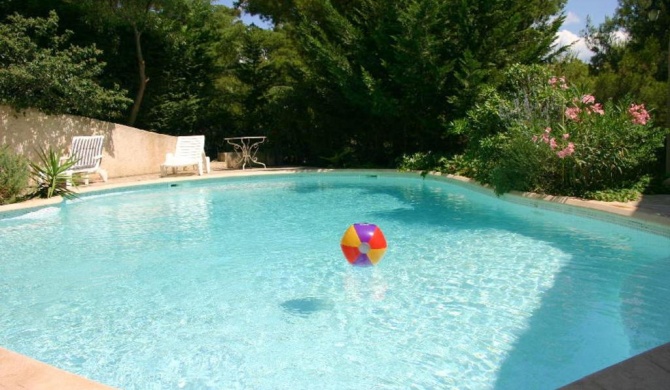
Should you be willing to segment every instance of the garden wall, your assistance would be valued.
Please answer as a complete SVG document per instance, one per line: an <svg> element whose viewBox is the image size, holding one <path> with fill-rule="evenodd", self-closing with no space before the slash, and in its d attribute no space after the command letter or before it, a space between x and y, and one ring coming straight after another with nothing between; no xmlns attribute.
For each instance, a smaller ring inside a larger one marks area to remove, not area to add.
<svg viewBox="0 0 670 390"><path fill-rule="evenodd" d="M67 154L73 136L105 135L103 155L101 166L107 171L110 178L149 174L159 174L161 165L165 159L165 154L175 150L176 137L154 133L122 125L71 115L48 115L36 110L30 109L19 113L6 106L0 106L0 145L8 145L16 152L25 156L32 161L37 161L37 152L40 147L46 149L50 146L55 149ZM97 175L92 175L90 179L97 180Z"/></svg>

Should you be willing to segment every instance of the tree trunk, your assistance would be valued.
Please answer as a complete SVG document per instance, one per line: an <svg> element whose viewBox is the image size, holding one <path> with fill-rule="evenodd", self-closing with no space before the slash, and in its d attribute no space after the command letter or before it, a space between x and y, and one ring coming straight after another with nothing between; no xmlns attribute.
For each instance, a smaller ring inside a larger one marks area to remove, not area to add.
<svg viewBox="0 0 670 390"><path fill-rule="evenodd" d="M137 118L143 99L146 87L149 80L146 76L145 63L143 56L141 44L141 33L135 24L133 24L133 29L136 48L136 54L138 62L139 80L139 85L135 99L128 122L129 126L133 126Z"/></svg>

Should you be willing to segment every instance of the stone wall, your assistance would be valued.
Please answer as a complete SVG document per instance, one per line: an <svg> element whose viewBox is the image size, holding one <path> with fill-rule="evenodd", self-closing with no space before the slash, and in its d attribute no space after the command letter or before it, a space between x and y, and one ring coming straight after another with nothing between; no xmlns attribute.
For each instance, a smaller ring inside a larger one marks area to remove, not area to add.
<svg viewBox="0 0 670 390"><path fill-rule="evenodd" d="M50 147L67 154L73 136L104 135L105 139L101 167L107 171L110 178L159 173L161 164L165 159L165 154L174 151L176 143L176 137L154 133L122 125L71 115L47 115L39 111L30 109L23 112L17 112L6 106L0 106L0 145L8 145L16 152L25 156L32 161L37 161L37 150Z"/></svg>

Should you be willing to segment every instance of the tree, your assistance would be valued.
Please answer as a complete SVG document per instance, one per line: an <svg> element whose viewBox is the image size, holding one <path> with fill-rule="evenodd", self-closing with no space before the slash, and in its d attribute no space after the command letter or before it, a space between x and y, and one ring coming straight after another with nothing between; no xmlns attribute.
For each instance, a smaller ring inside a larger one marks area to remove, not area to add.
<svg viewBox="0 0 670 390"><path fill-rule="evenodd" d="M653 1L649 0L621 0L613 18L607 18L598 28L589 23L583 33L589 48L596 53L591 62L591 71L602 79L598 83L605 98L620 99L629 94L642 98L656 111L657 122L664 123L658 119L666 117L664 107L666 92L662 89L668 79L668 44L670 40L670 13L670 0ZM653 10L659 11L656 20L650 20L650 13ZM615 85L608 85L611 81Z"/></svg>
<svg viewBox="0 0 670 390"><path fill-rule="evenodd" d="M631 96L637 100L647 103L657 124L664 124L670 130L670 34L670 0L619 0L619 5L614 16L596 28L589 24L584 32L585 37L590 49L596 52L591 63L592 72L597 76L595 92L605 98L620 100ZM670 175L670 132L666 139L666 164L665 173Z"/></svg>
<svg viewBox="0 0 670 390"><path fill-rule="evenodd" d="M259 12L275 23L275 29L285 29L295 41L308 67L306 84L310 85L315 99L310 103L316 114L321 142L329 143L334 156L349 155L350 159L377 165L390 165L400 154L423 150L452 148L453 143L441 136L450 121L465 113L483 83L495 83L501 70L514 63L531 63L544 60L550 55L555 33L562 21L559 13L565 1L522 1L404 0L391 2L379 0L343 0L321 1L299 0L276 2L264 0L240 0L241 7L252 13Z"/></svg>
<svg viewBox="0 0 670 390"><path fill-rule="evenodd" d="M142 36L148 30L156 27L160 22L161 14L166 6L176 6L176 0L85 0L79 3L88 10L90 17L108 23L126 25L132 29L137 65L137 74L138 80L135 98L128 120L129 125L134 125L137 119L149 79L146 72L146 65L144 52L142 46Z"/></svg>
<svg viewBox="0 0 670 390"><path fill-rule="evenodd" d="M106 64L98 59L101 53L94 45L83 47L68 44L73 33L68 31L61 35L57 34L59 18L55 12L51 12L48 18L26 18L17 14L9 16L5 23L0 24L0 102L18 109L33 107L49 113L67 113L104 119L117 117L130 102L118 87L106 88L99 83L99 78Z"/></svg>
<svg viewBox="0 0 670 390"><path fill-rule="evenodd" d="M203 127L208 127L212 114L208 107L215 94L214 81L218 71L215 64L216 56L210 49L212 42L222 39L212 27L213 10L208 0L191 0L183 2L182 7L164 9L160 29L150 32L151 49L154 56L153 64L148 68L152 73L152 87L145 96L146 107L138 118L138 124L162 133L178 135L200 133Z"/></svg>

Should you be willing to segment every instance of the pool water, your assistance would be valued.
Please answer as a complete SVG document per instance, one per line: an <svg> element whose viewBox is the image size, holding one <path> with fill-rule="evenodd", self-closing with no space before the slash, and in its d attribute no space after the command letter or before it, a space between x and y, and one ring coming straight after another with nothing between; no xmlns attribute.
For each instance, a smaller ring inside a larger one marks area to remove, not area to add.
<svg viewBox="0 0 670 390"><path fill-rule="evenodd" d="M449 183L412 176L332 173L222 179L151 186L87 196L60 206L0 218L0 346L114 387L129 389L409 389L459 388L480 389L554 388L670 340L670 239L613 224L517 205ZM351 267L338 247L344 231L355 222L376 223L383 231L390 248L377 267Z"/></svg>

